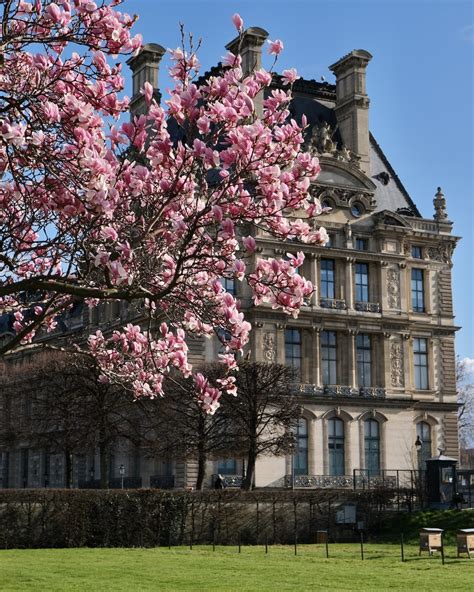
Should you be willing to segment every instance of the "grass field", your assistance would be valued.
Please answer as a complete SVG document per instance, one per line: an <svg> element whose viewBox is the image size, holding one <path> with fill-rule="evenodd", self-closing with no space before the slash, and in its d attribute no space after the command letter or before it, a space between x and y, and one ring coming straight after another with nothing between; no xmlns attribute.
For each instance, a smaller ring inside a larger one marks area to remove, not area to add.
<svg viewBox="0 0 474 592"><path fill-rule="evenodd" d="M474 590L474 560L457 559L453 546L446 549L446 561L444 567L438 555L429 558L426 553L419 557L416 546L405 546L405 563L400 562L399 546L393 545L365 545L364 562L360 556L360 546L355 544L329 545L330 558L326 560L324 546L299 546L296 558L292 547L272 546L266 556L264 547L243 547L241 553L234 547L219 547L213 552L211 547L144 549L84 549L0 550L0 588L2 592L19 591L50 592L63 591L113 592L170 591L255 591L264 592L326 590L367 591L402 590L410 592L468 590Z"/></svg>

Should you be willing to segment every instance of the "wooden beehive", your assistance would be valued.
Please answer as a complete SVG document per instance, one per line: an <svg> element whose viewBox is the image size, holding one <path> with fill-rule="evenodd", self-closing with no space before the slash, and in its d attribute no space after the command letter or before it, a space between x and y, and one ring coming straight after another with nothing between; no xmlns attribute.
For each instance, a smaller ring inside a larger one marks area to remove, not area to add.
<svg viewBox="0 0 474 592"><path fill-rule="evenodd" d="M461 553L467 553L470 559L471 557L471 551L474 551L474 527L469 529L461 529L457 531L457 556L459 557Z"/></svg>
<svg viewBox="0 0 474 592"><path fill-rule="evenodd" d="M438 528L422 528L419 533L420 537L419 550L419 555L423 551L427 551L431 555L435 551L441 551L443 543L442 538L443 530Z"/></svg>

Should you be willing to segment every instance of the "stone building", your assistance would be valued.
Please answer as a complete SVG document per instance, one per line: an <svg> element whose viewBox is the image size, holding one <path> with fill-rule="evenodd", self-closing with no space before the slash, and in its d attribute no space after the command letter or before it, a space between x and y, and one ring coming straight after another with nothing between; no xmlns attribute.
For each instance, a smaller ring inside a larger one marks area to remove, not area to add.
<svg viewBox="0 0 474 592"><path fill-rule="evenodd" d="M365 50L354 50L331 65L337 84L300 79L294 84L293 117L299 119L304 112L309 122L307 149L319 155L322 171L311 191L331 211L315 221L327 229L331 241L325 248L289 242L284 244L256 230L257 257L273 256L303 250L306 257L302 273L318 287L296 320L266 306L252 306L246 285L228 280L225 287L241 299L242 307L253 326L249 353L253 359L290 364L299 372L298 389L305 412L298 426L298 444L294 456L261 458L257 461L255 486L264 486L346 484L353 474L389 475L392 470L416 470L440 448L449 456L458 457L458 442L454 343L455 331L451 284L451 258L458 238L453 236L442 189L435 191L433 217L423 218L369 129L369 98L366 92L366 71L372 56ZM136 451L118 448L112 472L116 478L119 465L123 464L126 475L139 477L143 486L164 483L167 477L177 486L193 486L196 474L195 461L165 463L142 458ZM140 89L147 79L158 90L158 67L164 51L160 45L148 44L138 56L129 60L134 80L133 112L140 113L145 108ZM259 67L267 32L259 28L247 29L241 49L244 69ZM237 459L211 462L207 474L225 473L229 482L237 482L245 467ZM206 340L194 340L190 345L192 363L215 360L219 345ZM117 323L123 311L107 309L100 318L83 313L84 323ZM88 465L94 464L94 456L83 456L76 480L87 479ZM10 451L10 467L14 453L18 456L16 473L21 474L21 451ZM11 467L8 482L9 486L20 486ZM231 50L236 47L236 39L226 46ZM275 76L274 88L281 83Z"/></svg>

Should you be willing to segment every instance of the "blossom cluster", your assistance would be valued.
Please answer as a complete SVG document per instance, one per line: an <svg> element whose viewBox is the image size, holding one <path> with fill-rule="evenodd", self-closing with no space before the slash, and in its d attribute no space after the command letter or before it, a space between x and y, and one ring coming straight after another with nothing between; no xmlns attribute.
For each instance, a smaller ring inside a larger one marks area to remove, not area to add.
<svg viewBox="0 0 474 592"><path fill-rule="evenodd" d="M103 368L103 379L129 381L137 396L161 395L164 375L174 372L190 375L186 338L190 336L224 336L222 362L234 369L236 356L248 342L250 329L235 297L223 290L222 277L248 282L256 304L267 303L295 316L314 287L297 272L303 262L302 252L282 260L256 259L255 229L279 239L323 245L327 239L324 229L315 229L312 218L322 210L308 190L320 171L318 159L302 150L306 121L297 122L290 116L291 84L298 78L295 69L284 71L284 88L272 88L272 73L262 68L249 74L242 71L240 56L226 55L220 72L197 81L200 66L195 52L180 48L170 51L170 74L175 83L163 105L156 102L149 82L142 89L148 111L125 122L118 117L128 109L128 99L119 97L123 82L120 66L111 62L110 56L133 53L140 48L140 39L129 34L134 18L116 11L119 1L62 0L29 2L18 0L3 7L8 36L4 44L0 104L0 307L15 314L13 346L31 337L39 325L53 329L56 315L80 297L91 305L119 300L142 304L150 325L147 330L131 324L107 337L99 332L89 338L89 347ZM194 376L204 406L210 413L216 410L221 390L235 391L232 375L222 379L220 389L210 388L203 377ZM23 318L23 294L34 293L38 314ZM269 42L269 54L276 56L284 49L281 40ZM240 34L244 35L242 17L234 14L233 21ZM79 53L65 51L70 45L84 49ZM117 120L108 127L107 119Z"/></svg>

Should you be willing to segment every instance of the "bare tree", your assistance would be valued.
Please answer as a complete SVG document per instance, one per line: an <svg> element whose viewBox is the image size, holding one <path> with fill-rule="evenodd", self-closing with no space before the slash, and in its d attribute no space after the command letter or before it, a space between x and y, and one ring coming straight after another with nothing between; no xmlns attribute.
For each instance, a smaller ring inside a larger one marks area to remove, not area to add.
<svg viewBox="0 0 474 592"><path fill-rule="evenodd" d="M466 365L466 360L458 360L456 364L456 371L457 391L459 408L458 415L460 444L462 449L468 448L474 444L474 384L469 381L469 376Z"/></svg>
<svg viewBox="0 0 474 592"><path fill-rule="evenodd" d="M72 471L72 455L98 448L100 463L100 484L102 488L107 488L109 484L108 473L111 448L120 437L138 442L138 417L133 404L133 395L115 386L101 383L99 379L100 370L90 357L70 355L52 360L47 363L37 367L28 374L29 389L20 383L16 386L16 394L25 398L28 411L23 433L32 445L48 451L60 452L64 454L66 468L65 475L66 487L71 487Z"/></svg>
<svg viewBox="0 0 474 592"><path fill-rule="evenodd" d="M226 397L222 403L222 413L225 418L227 427L226 436L229 449L233 450L236 456L246 458L247 469L242 485L243 489L250 490L253 486L256 460L261 455L283 455L292 451L295 443L294 429L301 414L301 408L293 388L295 378L293 370L283 365L244 361L239 364L239 370L236 374L238 397Z"/></svg>
<svg viewBox="0 0 474 592"><path fill-rule="evenodd" d="M141 427L144 441L150 454L167 459L172 458L176 460L197 459L198 470L195 488L200 491L203 487L206 474L206 461L217 457L222 458L232 454L226 442L225 433L225 418L220 408L214 415L210 415L204 408L200 400L193 379L175 378L166 380L164 388L165 394L163 398L150 399L146 398L140 399L138 403L143 415ZM210 364L201 370L213 381L225 374L221 364Z"/></svg>

